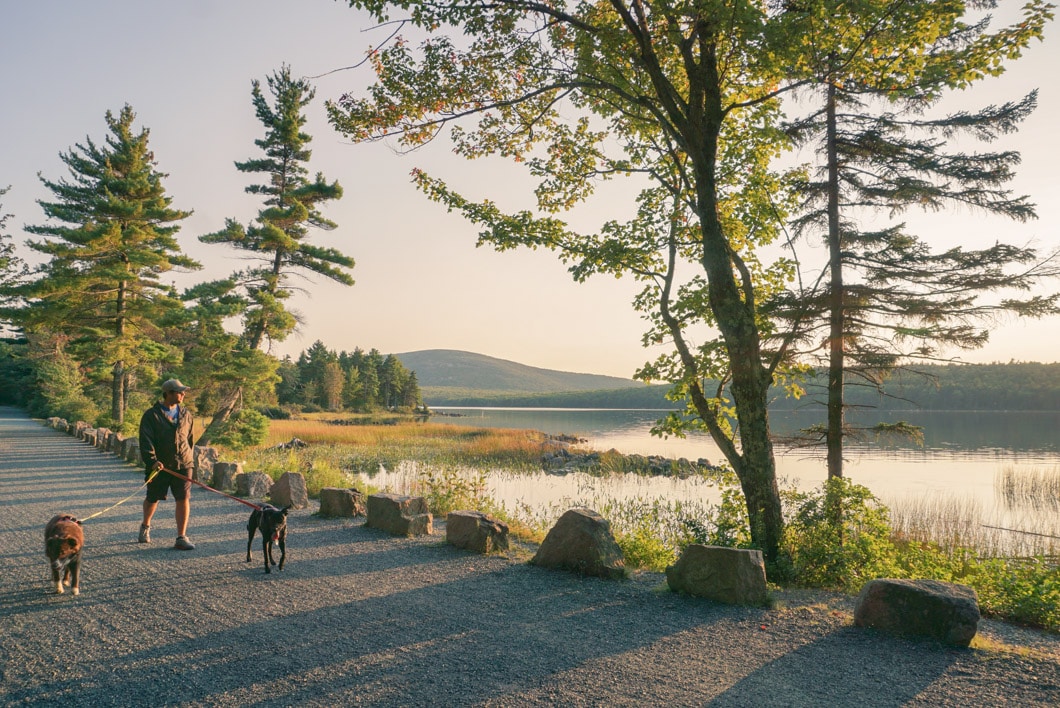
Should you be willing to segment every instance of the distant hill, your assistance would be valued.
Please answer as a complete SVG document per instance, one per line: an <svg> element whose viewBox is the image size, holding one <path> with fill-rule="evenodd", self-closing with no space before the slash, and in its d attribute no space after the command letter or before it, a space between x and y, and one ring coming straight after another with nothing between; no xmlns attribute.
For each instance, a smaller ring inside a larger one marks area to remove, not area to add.
<svg viewBox="0 0 1060 708"><path fill-rule="evenodd" d="M648 386L630 379L600 375L553 371L468 352L449 350L427 350L394 355L409 369L415 372L427 405L549 407L650 408L674 409L676 404L665 400L666 385ZM917 367L917 371L897 375L886 385L890 396L882 398L872 390L858 385L847 386L846 402L853 407L885 409L962 410L1060 410L1060 363L1011 362L1007 364L931 365ZM823 375L819 380L806 382L807 395L798 400L786 397L781 390L773 390L770 407L777 410L821 406L826 380Z"/></svg>
<svg viewBox="0 0 1060 708"><path fill-rule="evenodd" d="M610 390L644 386L634 380L604 375L564 372L539 368L465 351L437 349L395 354L407 369L415 371L421 390L441 388L484 392L529 394Z"/></svg>

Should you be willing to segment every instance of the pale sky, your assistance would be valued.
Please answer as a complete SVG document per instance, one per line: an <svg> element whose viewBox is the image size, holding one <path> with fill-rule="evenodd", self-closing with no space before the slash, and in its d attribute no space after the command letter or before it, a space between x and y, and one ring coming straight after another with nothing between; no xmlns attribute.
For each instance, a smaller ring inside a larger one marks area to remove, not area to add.
<svg viewBox="0 0 1060 708"><path fill-rule="evenodd" d="M386 37L363 16L335 0L95 0L88 2L0 0L0 186L12 186L0 203L10 218L7 232L22 242L22 225L44 223L37 199L50 199L36 173L54 180L68 175L58 155L89 137L101 143L107 133L103 115L130 103L137 115L136 125L151 129L150 143L174 207L194 211L177 236L185 252L205 264L205 270L175 279L180 286L225 276L244 266L230 249L198 242L197 236L220 229L228 216L248 224L261 206L259 198L243 193L253 177L238 172L232 163L261 155L253 142L264 134L250 103L251 80L264 78L286 62L296 76L316 76L360 62L366 49ZM364 70L334 72L313 80L318 95L308 111L313 157L307 168L343 185L345 197L323 208L339 229L311 236L315 243L337 248L357 260L352 288L310 279L293 304L306 320L298 333L274 348L274 353L295 355L319 339L333 350L377 349L385 354L438 348L466 350L544 368L629 377L652 353L639 345L644 325L629 303L638 286L633 281L598 278L576 285L553 253L522 250L501 253L475 247L476 229L413 189L408 175L415 166L451 181L471 199L492 198L506 208L529 206L528 185L517 168L499 161L462 162L443 140L411 155L399 155L384 145L354 146L326 124L323 99L363 90L371 76ZM946 246L984 247L998 240L1050 250L1060 245L1060 139L1055 128L1060 109L1060 38L1054 21L1044 43L1036 45L1002 77L963 97L969 107L1015 99L1039 87L1039 108L1016 137L996 146L1022 150L1024 161L1013 191L1032 196L1040 218L1026 225L955 212L908 220ZM1039 321L1001 323L987 348L962 355L964 361L1060 361L1060 318ZM610 204L599 198L595 205L604 219L629 208L629 190L619 192Z"/></svg>

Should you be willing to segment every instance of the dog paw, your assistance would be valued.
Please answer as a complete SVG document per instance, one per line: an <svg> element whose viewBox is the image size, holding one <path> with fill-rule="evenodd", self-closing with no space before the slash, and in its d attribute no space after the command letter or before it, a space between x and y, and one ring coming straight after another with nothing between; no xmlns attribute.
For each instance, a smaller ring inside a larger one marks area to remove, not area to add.
<svg viewBox="0 0 1060 708"><path fill-rule="evenodd" d="M55 593L58 594L62 594L64 593L64 589L62 585L63 584L56 584L55 589Z"/></svg>
<svg viewBox="0 0 1060 708"><path fill-rule="evenodd" d="M76 596L79 595L79 588L75 587L73 588L72 589L72 594Z"/></svg>

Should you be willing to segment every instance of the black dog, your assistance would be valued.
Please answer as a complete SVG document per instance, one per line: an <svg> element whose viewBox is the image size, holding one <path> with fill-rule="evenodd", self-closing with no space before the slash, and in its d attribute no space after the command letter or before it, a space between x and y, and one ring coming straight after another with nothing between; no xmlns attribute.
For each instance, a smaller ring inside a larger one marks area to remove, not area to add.
<svg viewBox="0 0 1060 708"><path fill-rule="evenodd" d="M277 570L283 570L286 554L287 516L290 506L280 509L268 504L263 504L253 511L247 523L248 537L247 554L246 561L251 563L251 548L255 533L261 530L264 556L265 573L271 573L270 565L276 565L273 555L273 542L278 541L281 554Z"/></svg>

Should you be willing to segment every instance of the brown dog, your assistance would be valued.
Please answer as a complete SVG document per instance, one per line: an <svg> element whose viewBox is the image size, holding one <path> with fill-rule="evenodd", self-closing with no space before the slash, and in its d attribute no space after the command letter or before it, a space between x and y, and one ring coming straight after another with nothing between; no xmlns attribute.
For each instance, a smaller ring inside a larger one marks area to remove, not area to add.
<svg viewBox="0 0 1060 708"><path fill-rule="evenodd" d="M45 529L45 552L49 562L56 593L63 594L63 585L70 585L72 593L78 596L81 555L84 540L81 522L72 515L60 514L50 519Z"/></svg>

